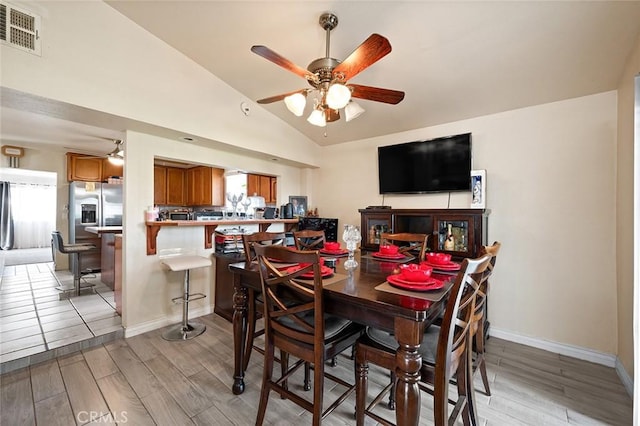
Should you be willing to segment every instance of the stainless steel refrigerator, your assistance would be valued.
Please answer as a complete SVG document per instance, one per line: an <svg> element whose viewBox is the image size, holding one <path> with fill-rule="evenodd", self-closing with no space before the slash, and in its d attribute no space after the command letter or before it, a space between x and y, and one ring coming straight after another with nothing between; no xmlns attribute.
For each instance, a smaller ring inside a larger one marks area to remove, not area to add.
<svg viewBox="0 0 640 426"><path fill-rule="evenodd" d="M98 235L87 232L85 228L89 226L122 226L123 198L122 184L108 184L93 182L71 182L69 197L69 243L94 243L98 249L90 254L83 254L79 270L96 272L100 270L101 246L101 241ZM71 258L71 268L73 268L73 258Z"/></svg>

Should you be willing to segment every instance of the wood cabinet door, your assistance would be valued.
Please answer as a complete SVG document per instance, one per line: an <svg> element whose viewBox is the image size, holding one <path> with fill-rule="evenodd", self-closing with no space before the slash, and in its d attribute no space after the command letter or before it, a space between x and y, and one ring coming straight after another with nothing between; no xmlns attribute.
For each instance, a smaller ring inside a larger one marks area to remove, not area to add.
<svg viewBox="0 0 640 426"><path fill-rule="evenodd" d="M187 170L187 187L188 185L187 205L192 206L196 206L211 205L212 177L211 167L198 166Z"/></svg>
<svg viewBox="0 0 640 426"><path fill-rule="evenodd" d="M107 181L107 179L113 176L119 177L123 177L123 165L117 165L113 163L107 159L102 159L102 181Z"/></svg>
<svg viewBox="0 0 640 426"><path fill-rule="evenodd" d="M215 168L211 168L211 206L225 206L225 190L224 169Z"/></svg>
<svg viewBox="0 0 640 426"><path fill-rule="evenodd" d="M259 195L263 196L268 204L272 202L271 191L271 178L268 176L259 175L259 186L260 190Z"/></svg>
<svg viewBox="0 0 640 426"><path fill-rule="evenodd" d="M154 166L154 205L167 205L167 168L162 166Z"/></svg>
<svg viewBox="0 0 640 426"><path fill-rule="evenodd" d="M271 201L269 202L276 204L277 202L277 178L275 177L271 177Z"/></svg>
<svg viewBox="0 0 640 426"><path fill-rule="evenodd" d="M247 194L248 196L261 195L260 190L260 177L259 175L251 174L247 174Z"/></svg>
<svg viewBox="0 0 640 426"><path fill-rule="evenodd" d="M167 205L176 205L181 206L185 205L186 198L185 195L185 174L184 169L171 167L167 167L167 178L166 176L167 184L167 193L166 197Z"/></svg>
<svg viewBox="0 0 640 426"><path fill-rule="evenodd" d="M93 157L70 153L67 153L67 175L68 181L76 181L99 182L102 180L102 158Z"/></svg>

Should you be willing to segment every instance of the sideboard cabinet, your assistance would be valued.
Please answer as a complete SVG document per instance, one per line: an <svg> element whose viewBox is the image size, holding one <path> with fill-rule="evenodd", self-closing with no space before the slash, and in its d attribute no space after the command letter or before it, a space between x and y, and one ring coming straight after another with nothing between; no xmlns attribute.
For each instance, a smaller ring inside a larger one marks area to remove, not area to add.
<svg viewBox="0 0 640 426"><path fill-rule="evenodd" d="M387 232L399 233L403 232L414 233L423 233L429 235L428 250L449 253L456 258L471 257L477 257L482 246L487 244L487 236L488 216L491 210L485 209L360 209L362 237L361 247L366 250L378 250L380 242L380 235Z"/></svg>

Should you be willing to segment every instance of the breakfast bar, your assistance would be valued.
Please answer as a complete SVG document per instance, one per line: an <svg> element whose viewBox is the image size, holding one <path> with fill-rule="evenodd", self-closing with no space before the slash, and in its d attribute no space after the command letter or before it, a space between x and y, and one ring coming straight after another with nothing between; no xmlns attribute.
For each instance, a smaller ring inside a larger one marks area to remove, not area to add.
<svg viewBox="0 0 640 426"><path fill-rule="evenodd" d="M265 232L271 224L283 224L286 232L290 232L298 223L298 219L243 219L241 220L213 220L209 221L189 220L146 221L147 237L146 249L147 255L155 255L157 250L156 241L158 233L162 227L172 226L170 227L199 226L204 227L204 249L213 248L213 234L218 226L253 225L258 225L260 232Z"/></svg>

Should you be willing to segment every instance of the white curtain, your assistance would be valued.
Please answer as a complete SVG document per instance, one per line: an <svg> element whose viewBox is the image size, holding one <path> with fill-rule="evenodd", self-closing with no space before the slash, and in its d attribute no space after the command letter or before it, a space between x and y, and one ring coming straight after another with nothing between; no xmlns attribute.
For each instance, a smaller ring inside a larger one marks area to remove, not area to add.
<svg viewBox="0 0 640 426"><path fill-rule="evenodd" d="M56 186L52 185L30 184L21 184L11 183L11 205L14 224L14 249L51 247L51 234L55 229Z"/></svg>

